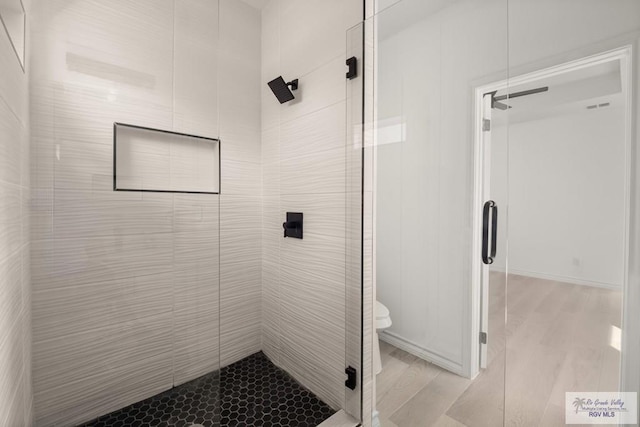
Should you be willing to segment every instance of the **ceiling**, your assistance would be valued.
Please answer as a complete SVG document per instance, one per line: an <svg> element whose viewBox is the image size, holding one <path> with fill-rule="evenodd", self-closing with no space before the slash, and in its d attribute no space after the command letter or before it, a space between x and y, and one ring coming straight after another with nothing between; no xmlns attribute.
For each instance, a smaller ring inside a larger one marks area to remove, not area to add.
<svg viewBox="0 0 640 427"><path fill-rule="evenodd" d="M623 95L620 62L616 60L569 72L534 82L512 87L507 90L499 91L496 96L547 86L549 91L502 101L512 107L508 110L493 109L492 118L497 125L510 124L566 114L572 114L597 110L601 108L616 108L623 107L624 101Z"/></svg>

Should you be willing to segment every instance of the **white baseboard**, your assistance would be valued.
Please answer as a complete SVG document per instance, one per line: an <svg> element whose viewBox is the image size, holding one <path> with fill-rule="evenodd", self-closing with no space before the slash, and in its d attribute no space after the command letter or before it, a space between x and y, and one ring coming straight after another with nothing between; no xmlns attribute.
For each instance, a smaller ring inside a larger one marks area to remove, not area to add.
<svg viewBox="0 0 640 427"><path fill-rule="evenodd" d="M387 331L383 331L378 335L381 340L413 355L436 365L451 372L464 377L462 366L458 363L438 354L421 347L397 335Z"/></svg>
<svg viewBox="0 0 640 427"><path fill-rule="evenodd" d="M578 285L595 287L613 290L622 290L622 286L620 285L602 282L592 281L584 279L567 276L561 276L550 274L529 271L509 269L509 274L511 274L529 277ZM489 271L501 272L505 272L505 268L499 268L491 267Z"/></svg>

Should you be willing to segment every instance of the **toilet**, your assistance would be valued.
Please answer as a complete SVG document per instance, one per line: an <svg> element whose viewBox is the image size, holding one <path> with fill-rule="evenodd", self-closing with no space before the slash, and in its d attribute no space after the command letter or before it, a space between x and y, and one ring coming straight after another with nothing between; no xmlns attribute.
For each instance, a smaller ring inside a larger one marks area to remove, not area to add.
<svg viewBox="0 0 640 427"><path fill-rule="evenodd" d="M381 372L382 368L379 341L379 332L390 327L392 324L388 308L378 301L376 301L375 311L376 323L376 335L374 341L374 351L373 358L375 373L378 374Z"/></svg>

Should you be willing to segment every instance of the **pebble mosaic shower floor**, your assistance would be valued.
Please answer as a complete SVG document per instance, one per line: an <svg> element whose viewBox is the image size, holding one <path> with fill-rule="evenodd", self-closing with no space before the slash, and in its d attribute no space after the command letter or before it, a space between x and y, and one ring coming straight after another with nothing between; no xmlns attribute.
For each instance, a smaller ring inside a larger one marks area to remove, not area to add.
<svg viewBox="0 0 640 427"><path fill-rule="evenodd" d="M269 361L263 353L259 352L224 368L219 372L209 374L147 399L101 417L83 426L88 427L135 427L177 426L184 427L197 426L216 427L236 426L315 427L335 413L335 411L298 383L289 375Z"/></svg>

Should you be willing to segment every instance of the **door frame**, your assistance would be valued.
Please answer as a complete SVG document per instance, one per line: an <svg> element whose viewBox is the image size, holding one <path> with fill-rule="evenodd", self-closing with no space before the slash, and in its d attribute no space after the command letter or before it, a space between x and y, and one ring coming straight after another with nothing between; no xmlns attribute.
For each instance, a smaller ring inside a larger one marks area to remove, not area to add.
<svg viewBox="0 0 640 427"><path fill-rule="evenodd" d="M622 357L630 357L625 352L625 337L630 336L627 326L631 327L631 321L628 326L625 321L628 311L627 305L631 302L629 296L629 274L630 230L633 124L633 48L630 44L618 48L520 75L480 86L474 87L474 160L472 248L471 319L470 353L471 367L470 377L473 378L480 373L481 344L479 339L482 326L483 311L482 302L482 274L481 247L483 192L485 184L484 156L483 117L485 116L483 99L485 94L509 88L616 60L620 61L623 97L625 97L625 200L623 248L624 261L622 323L621 374L620 388L624 390L624 363ZM508 271L508 260L507 258L505 275ZM502 214L502 220L507 218ZM503 213L506 207L502 207Z"/></svg>

